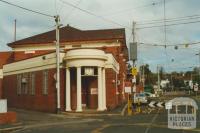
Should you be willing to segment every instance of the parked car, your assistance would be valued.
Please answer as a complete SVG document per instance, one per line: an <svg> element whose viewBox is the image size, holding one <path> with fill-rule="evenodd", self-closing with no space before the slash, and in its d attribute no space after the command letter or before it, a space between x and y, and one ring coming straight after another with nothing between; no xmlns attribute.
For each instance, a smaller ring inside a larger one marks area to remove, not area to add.
<svg viewBox="0 0 200 133"><path fill-rule="evenodd" d="M140 103L145 104L149 101L147 101L147 98L145 94L146 93L135 93L132 98L133 103Z"/></svg>
<svg viewBox="0 0 200 133"><path fill-rule="evenodd" d="M147 97L152 98L156 97L156 95L152 93L146 92L143 93L147 96Z"/></svg>

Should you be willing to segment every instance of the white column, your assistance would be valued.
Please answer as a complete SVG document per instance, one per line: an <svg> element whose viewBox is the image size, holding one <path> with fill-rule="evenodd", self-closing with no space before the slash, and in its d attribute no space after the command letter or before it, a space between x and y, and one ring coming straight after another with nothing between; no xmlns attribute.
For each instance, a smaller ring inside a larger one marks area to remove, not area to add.
<svg viewBox="0 0 200 133"><path fill-rule="evenodd" d="M101 111L103 111L104 110L102 104L103 106L103 100L101 99L103 99L102 95L103 97L102 93L103 95L102 90L103 90L102 87L102 68L100 67L98 67L98 109L96 110Z"/></svg>
<svg viewBox="0 0 200 133"><path fill-rule="evenodd" d="M82 112L82 97L81 94L82 96L81 91L81 67L77 67L77 105L76 112Z"/></svg>
<svg viewBox="0 0 200 133"><path fill-rule="evenodd" d="M102 86L103 84L102 91L103 89L102 94L103 100L102 98L103 102L103 109L106 110L107 109L106 104L106 87L105 74L105 68L103 68L102 71Z"/></svg>
<svg viewBox="0 0 200 133"><path fill-rule="evenodd" d="M71 91L70 84L70 68L66 68L66 107L65 111L71 111L71 94L70 89Z"/></svg>

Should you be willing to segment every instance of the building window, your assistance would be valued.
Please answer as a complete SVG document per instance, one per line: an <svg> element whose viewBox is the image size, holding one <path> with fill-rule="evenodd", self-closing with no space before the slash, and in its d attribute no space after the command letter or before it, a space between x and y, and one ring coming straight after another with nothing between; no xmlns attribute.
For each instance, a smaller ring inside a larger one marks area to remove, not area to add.
<svg viewBox="0 0 200 133"><path fill-rule="evenodd" d="M35 73L33 72L31 73L30 74L30 85L29 83L30 89L30 95L35 95Z"/></svg>
<svg viewBox="0 0 200 133"><path fill-rule="evenodd" d="M48 70L44 70L43 73L43 89L42 93L45 95L49 94L48 93Z"/></svg>
<svg viewBox="0 0 200 133"><path fill-rule="evenodd" d="M17 94L19 95L22 93L21 88L22 90L21 86L21 82L22 78L21 80L22 75L20 74L18 74L17 77Z"/></svg>
<svg viewBox="0 0 200 133"><path fill-rule="evenodd" d="M21 79L22 85L21 83L22 89L22 93L24 94L28 94L28 84L29 74L27 73L23 73L22 76L22 81Z"/></svg>

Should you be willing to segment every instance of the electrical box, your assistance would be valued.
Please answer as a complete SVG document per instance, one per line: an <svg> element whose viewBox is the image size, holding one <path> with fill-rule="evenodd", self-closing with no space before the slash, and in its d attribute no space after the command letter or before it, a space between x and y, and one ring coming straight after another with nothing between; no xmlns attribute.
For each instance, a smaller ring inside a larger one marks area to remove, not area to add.
<svg viewBox="0 0 200 133"><path fill-rule="evenodd" d="M137 43L130 43L130 60L134 60L133 61L137 60Z"/></svg>
<svg viewBox="0 0 200 133"><path fill-rule="evenodd" d="M7 100L5 99L0 99L0 113L7 113Z"/></svg>

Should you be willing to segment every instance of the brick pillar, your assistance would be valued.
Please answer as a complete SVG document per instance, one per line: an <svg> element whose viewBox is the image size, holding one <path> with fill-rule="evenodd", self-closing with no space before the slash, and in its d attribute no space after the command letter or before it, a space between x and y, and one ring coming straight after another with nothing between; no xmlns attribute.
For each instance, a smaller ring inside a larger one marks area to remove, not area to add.
<svg viewBox="0 0 200 133"><path fill-rule="evenodd" d="M0 99L1 99L3 95L3 90L2 85L3 81L2 83L3 79L3 72L1 68L0 71Z"/></svg>
<svg viewBox="0 0 200 133"><path fill-rule="evenodd" d="M2 85L2 78L0 78L0 99L2 99L2 92L3 94Z"/></svg>

